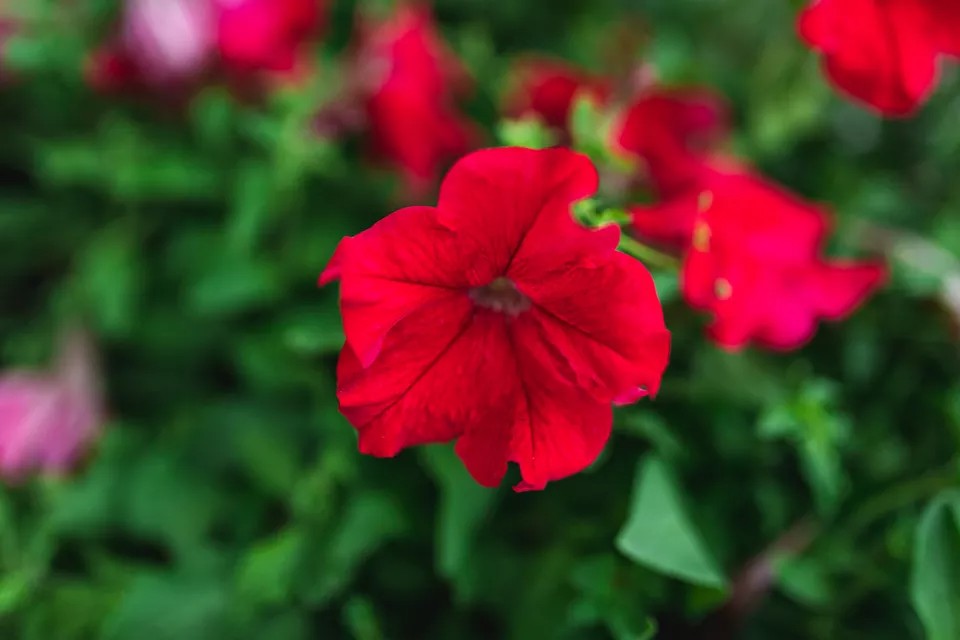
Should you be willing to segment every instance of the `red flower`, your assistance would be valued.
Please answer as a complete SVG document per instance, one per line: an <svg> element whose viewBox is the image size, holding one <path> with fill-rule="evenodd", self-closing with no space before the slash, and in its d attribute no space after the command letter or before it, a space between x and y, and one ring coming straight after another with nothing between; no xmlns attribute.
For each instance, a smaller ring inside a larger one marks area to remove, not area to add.
<svg viewBox="0 0 960 640"><path fill-rule="evenodd" d="M837 320L848 315L884 281L886 270L881 263L825 260L817 255L829 225L824 212L783 190L746 173L718 174L711 183L710 190L686 199L689 207L697 212L691 243L682 268L682 287L686 299L694 307L710 312L714 318L708 332L717 343L733 351L752 341L777 350L797 349L813 337L818 319Z"/></svg>
<svg viewBox="0 0 960 640"><path fill-rule="evenodd" d="M362 88L373 150L376 155L399 167L404 173L408 187L414 192L421 191L431 184L444 163L463 154L469 149L473 133L469 123L458 114L454 99L466 87L467 73L445 46L437 32L431 15L426 9L403 5L386 20L362 25L356 74L364 84Z"/></svg>
<svg viewBox="0 0 960 640"><path fill-rule="evenodd" d="M690 244L698 214L698 203L704 192L710 191L716 181L725 181L729 174L743 173L747 171L738 161L721 157L701 158L697 177L689 184L687 189L653 205L634 205L627 208L631 218L632 229L641 239L673 249L682 249Z"/></svg>
<svg viewBox="0 0 960 640"><path fill-rule="evenodd" d="M517 85L507 99L506 112L512 117L519 117L532 114L538 115L548 127L568 133L569 127L569 118L574 99L579 92L591 96L600 104L606 103L610 96L612 88L610 82L600 77L595 77L561 61L542 59L534 59L521 62L515 70L515 81Z"/></svg>
<svg viewBox="0 0 960 640"><path fill-rule="evenodd" d="M346 343L338 366L338 396L342 412L358 430L360 451L389 458L407 446L457 440L456 451L474 478L485 487L499 484L510 461L518 463L523 479L516 490L542 489L548 482L579 472L595 459L611 434L611 403L626 403L656 392L668 360L669 337L650 275L641 264L616 251L620 231L615 225L593 230L578 226L571 217L570 204L595 192L598 176L588 157L563 149L500 148L476 152L460 160L443 180L438 206L400 209L358 236L344 239L320 282L339 278Z"/></svg>
<svg viewBox="0 0 960 640"><path fill-rule="evenodd" d="M295 70L301 58L304 46L320 28L323 0L218 0L219 5L217 31L218 48L223 65L233 73L268 72L289 73Z"/></svg>
<svg viewBox="0 0 960 640"><path fill-rule="evenodd" d="M660 197L670 197L697 185L708 168L707 157L714 146L725 137L728 128L726 106L718 95L704 89L676 89L652 88L642 92L623 113L617 130L615 142L623 150L644 160L647 174Z"/></svg>
<svg viewBox="0 0 960 640"><path fill-rule="evenodd" d="M840 90L887 116L905 116L910 114L928 97L936 81L938 56L945 53L960 54L960 13L954 0L817 0L801 14L798 26L801 37L814 49L822 53L825 72Z"/></svg>

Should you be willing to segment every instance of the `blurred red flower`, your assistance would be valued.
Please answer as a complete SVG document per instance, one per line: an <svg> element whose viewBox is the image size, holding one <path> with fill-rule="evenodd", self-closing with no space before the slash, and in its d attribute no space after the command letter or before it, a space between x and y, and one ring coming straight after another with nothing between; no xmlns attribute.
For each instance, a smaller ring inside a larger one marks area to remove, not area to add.
<svg viewBox="0 0 960 640"><path fill-rule="evenodd" d="M884 115L900 117L910 115L929 96L936 82L938 60L941 54L960 55L960 8L955 0L817 0L800 15L798 27L802 39L823 55L824 70L832 82L840 90Z"/></svg>
<svg viewBox="0 0 960 640"><path fill-rule="evenodd" d="M600 104L606 104L612 92L612 82L607 79L584 72L562 61L540 58L522 60L514 69L514 86L506 98L505 111L509 117L520 117L533 114L538 115L547 126L569 135L569 119L574 100L578 93L591 96Z"/></svg>
<svg viewBox="0 0 960 640"><path fill-rule="evenodd" d="M709 169L707 159L713 150L726 136L729 129L727 107L721 96L707 89L699 88L668 88L653 86L641 91L623 112L615 133L615 143L619 148L643 161L646 175L660 197L671 197L696 186Z"/></svg>
<svg viewBox="0 0 960 640"><path fill-rule="evenodd" d="M444 163L460 156L470 148L474 135L471 124L457 112L456 99L469 85L469 75L438 35L432 15L425 7L402 4L385 19L362 18L354 73L364 107L373 154L402 170L408 189L414 194L424 191L432 185Z"/></svg>
<svg viewBox="0 0 960 640"><path fill-rule="evenodd" d="M627 210L631 217L631 226L636 235L642 240L674 250L683 250L690 244L698 214L697 204L703 193L709 191L716 180L724 180L728 173L742 173L746 171L740 162L734 159L721 156L709 157L705 156L697 160L700 164L695 176L691 176L684 190L654 204L628 206Z"/></svg>
<svg viewBox="0 0 960 640"><path fill-rule="evenodd" d="M588 157L563 149L499 148L475 152L460 160L443 180L437 207L411 207L395 212L361 234L342 240L320 283L339 278L346 343L338 366L338 397L342 412L359 431L359 447L365 453L389 458L410 445L457 440L456 451L474 478L485 487L499 484L510 461L518 463L523 479L516 490L542 489L548 482L579 472L597 458L611 431L611 403L627 403L656 392L668 360L669 338L651 276L641 264L616 250L620 231L615 225L593 230L578 225L571 216L571 204L594 193L599 178Z"/></svg>
<svg viewBox="0 0 960 640"><path fill-rule="evenodd" d="M11 372L0 377L0 475L9 480L18 480L30 472L59 474L69 470L98 434L104 420L100 384L91 345L83 334L73 333L66 337L55 369L50 372Z"/></svg>
<svg viewBox="0 0 960 640"><path fill-rule="evenodd" d="M235 73L267 72L286 73L294 72L302 58L303 46L320 30L326 0L218 0L217 42L220 59L228 71Z"/></svg>
<svg viewBox="0 0 960 640"><path fill-rule="evenodd" d="M818 255L829 226L825 212L776 186L743 171L727 173L717 171L702 193L682 197L695 220L681 275L683 293L690 306L712 313L713 320L708 333L718 344L734 351L753 341L775 350L797 349L813 337L818 319L837 320L848 315L885 281L886 269L882 263L828 260ZM674 201L667 206L677 208L681 205Z"/></svg>

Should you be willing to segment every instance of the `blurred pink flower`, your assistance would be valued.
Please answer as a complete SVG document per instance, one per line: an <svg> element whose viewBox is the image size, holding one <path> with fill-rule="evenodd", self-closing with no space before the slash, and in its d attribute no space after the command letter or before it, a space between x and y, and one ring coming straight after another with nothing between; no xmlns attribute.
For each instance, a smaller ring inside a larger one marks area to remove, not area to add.
<svg viewBox="0 0 960 640"><path fill-rule="evenodd" d="M60 474L70 469L101 430L104 419L101 390L94 353L87 337L80 332L72 332L65 336L55 367L48 372L10 372L0 377L0 475L9 480L17 480L32 472Z"/></svg>
<svg viewBox="0 0 960 640"><path fill-rule="evenodd" d="M150 84L161 84L195 76L202 72L208 64L214 51L214 11L210 0L128 0L120 38L123 48L128 51Z"/></svg>
<svg viewBox="0 0 960 640"><path fill-rule="evenodd" d="M211 74L225 76L233 87L256 85L262 74L295 74L302 66L304 46L321 27L326 0L126 0L118 36L94 52L89 62L88 79L91 85L103 91L172 89L181 96Z"/></svg>
<svg viewBox="0 0 960 640"><path fill-rule="evenodd" d="M88 69L88 81L97 89L111 91L135 88L157 88L179 87L189 84L204 73L211 63L215 45L215 16L212 0L128 0L125 6L118 38L95 52L90 61Z"/></svg>

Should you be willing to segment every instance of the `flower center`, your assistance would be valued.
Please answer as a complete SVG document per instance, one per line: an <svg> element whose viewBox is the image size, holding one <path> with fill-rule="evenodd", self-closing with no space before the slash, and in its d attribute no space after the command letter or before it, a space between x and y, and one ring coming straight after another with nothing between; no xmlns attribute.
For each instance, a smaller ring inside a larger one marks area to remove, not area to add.
<svg viewBox="0 0 960 640"><path fill-rule="evenodd" d="M469 293L470 297L478 306L515 316L529 309L532 305L531 300L518 290L512 281L505 277L498 277L487 285L472 288Z"/></svg>

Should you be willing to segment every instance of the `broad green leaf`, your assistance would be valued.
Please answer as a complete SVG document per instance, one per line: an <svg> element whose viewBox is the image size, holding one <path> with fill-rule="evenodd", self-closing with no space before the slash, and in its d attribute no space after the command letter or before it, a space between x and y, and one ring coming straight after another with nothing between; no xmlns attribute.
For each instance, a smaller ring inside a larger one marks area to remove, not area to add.
<svg viewBox="0 0 960 640"><path fill-rule="evenodd" d="M251 548L242 560L237 575L238 586L246 601L259 604L277 604L282 602L289 596L302 555L303 546L306 542L303 532L296 528L288 528Z"/></svg>
<svg viewBox="0 0 960 640"><path fill-rule="evenodd" d="M159 574L140 576L132 583L115 609L107 619L101 636L103 640L202 640L230 637L228 619L228 596L221 586L215 582L193 580L176 576Z"/></svg>
<svg viewBox="0 0 960 640"><path fill-rule="evenodd" d="M774 566L778 585L782 591L795 600L808 606L813 607L826 606L836 594L825 573L823 564L801 557L788 557L777 561Z"/></svg>
<svg viewBox="0 0 960 640"><path fill-rule="evenodd" d="M478 485L465 469L451 447L435 446L423 449L422 459L433 475L441 494L439 511L437 516L435 557L440 574L456 584L462 576L465 565L469 562L479 530L499 495L496 491ZM458 586L463 589L462 580Z"/></svg>
<svg viewBox="0 0 960 640"><path fill-rule="evenodd" d="M910 587L911 599L926 631L928 640L955 640L960 637L960 490L950 490L937 497L926 510L917 529L914 546L913 565Z"/></svg>
<svg viewBox="0 0 960 640"><path fill-rule="evenodd" d="M696 584L708 587L723 588L727 582L704 547L699 534L684 512L680 494L664 462L653 456L642 461L638 469L628 521L621 530L616 541L617 548L626 556L656 571Z"/></svg>
<svg viewBox="0 0 960 640"><path fill-rule="evenodd" d="M344 343L344 336L340 319L340 312L336 296L328 294L328 290L318 294L318 303L296 309L281 318L279 322L279 327L284 345L291 350L304 355L315 355L337 353Z"/></svg>

